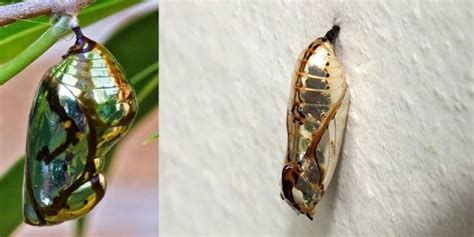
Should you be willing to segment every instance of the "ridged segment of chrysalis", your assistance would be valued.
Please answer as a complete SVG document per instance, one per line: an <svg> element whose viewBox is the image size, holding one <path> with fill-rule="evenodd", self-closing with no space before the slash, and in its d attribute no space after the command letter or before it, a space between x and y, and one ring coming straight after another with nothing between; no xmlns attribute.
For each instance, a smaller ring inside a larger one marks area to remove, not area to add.
<svg viewBox="0 0 474 237"><path fill-rule="evenodd" d="M301 54L296 65L293 79L287 116L288 144L284 167L282 173L282 198L299 213L303 214L312 219L317 204L322 197L333 176L338 161L348 113L349 101L349 93L342 66L334 53L334 43L340 28L335 25L324 37L316 39Z"/></svg>
<svg viewBox="0 0 474 237"><path fill-rule="evenodd" d="M23 198L24 221L29 224L38 226L58 224L64 221L81 217L88 213L104 196L106 185L102 171L106 154L129 130L135 118L138 108L134 90L125 77L122 67L105 47L83 36L81 30L76 26L76 42L59 63L47 71L39 85L30 113L28 128Z"/></svg>

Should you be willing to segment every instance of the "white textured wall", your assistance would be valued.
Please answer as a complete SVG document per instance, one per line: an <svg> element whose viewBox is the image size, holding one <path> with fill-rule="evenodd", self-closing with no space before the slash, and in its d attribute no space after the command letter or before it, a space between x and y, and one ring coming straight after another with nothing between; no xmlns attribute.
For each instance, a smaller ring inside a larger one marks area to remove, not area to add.
<svg viewBox="0 0 474 237"><path fill-rule="evenodd" d="M396 1L361 3L325 0L318 3L277 3L272 1L256 4L251 1L203 2L161 1L160 10L160 113L160 231L163 236L209 234L305 236L474 236L473 119L474 93L473 74L473 1L426 1L419 3ZM292 71L298 54L315 38L323 35L336 22L342 26L336 50L346 69L351 92L351 104L342 157L335 177L312 222L303 216L298 216L279 198L279 181L286 144L286 111Z"/></svg>

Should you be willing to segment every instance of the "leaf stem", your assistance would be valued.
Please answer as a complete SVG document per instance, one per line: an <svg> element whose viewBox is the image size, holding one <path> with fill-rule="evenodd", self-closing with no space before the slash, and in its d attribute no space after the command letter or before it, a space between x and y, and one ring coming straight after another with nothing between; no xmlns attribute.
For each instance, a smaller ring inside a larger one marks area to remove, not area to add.
<svg viewBox="0 0 474 237"><path fill-rule="evenodd" d="M61 37L67 32L71 30L68 25L72 17L65 15L61 15L56 23L51 27L40 37L28 47L14 58L0 67L0 85L2 85L12 78L40 56L46 51Z"/></svg>

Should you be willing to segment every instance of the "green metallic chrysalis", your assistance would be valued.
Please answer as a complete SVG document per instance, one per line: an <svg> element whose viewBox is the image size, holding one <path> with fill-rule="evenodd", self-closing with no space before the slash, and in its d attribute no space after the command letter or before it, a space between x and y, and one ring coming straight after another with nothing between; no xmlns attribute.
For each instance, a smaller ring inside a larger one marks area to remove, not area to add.
<svg viewBox="0 0 474 237"><path fill-rule="evenodd" d="M84 36L79 27L74 27L76 42L59 63L46 72L38 88L30 113L28 128L23 196L23 207L24 221L29 224L40 226L56 224L86 215L104 196L106 185L104 176L101 174L106 154L129 130L135 118L138 108L134 90L126 79L122 67L105 47Z"/></svg>

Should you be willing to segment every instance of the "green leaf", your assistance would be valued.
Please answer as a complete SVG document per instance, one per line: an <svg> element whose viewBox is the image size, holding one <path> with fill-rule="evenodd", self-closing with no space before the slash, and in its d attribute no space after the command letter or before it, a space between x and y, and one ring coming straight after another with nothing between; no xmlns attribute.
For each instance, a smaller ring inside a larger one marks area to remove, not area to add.
<svg viewBox="0 0 474 237"><path fill-rule="evenodd" d="M141 98L139 112L135 121L134 127L137 124L158 105L158 16L158 12L154 12L144 17L137 20L116 33L105 45L119 61L126 72L135 89L138 97ZM9 236L22 221L22 189L24 156L0 178L0 198L2 207L0 217L0 236ZM77 236L84 234L84 229L86 225L86 219L84 218L79 222L78 227L75 232ZM114 150L108 153L109 157L113 155ZM111 162L106 162L108 168ZM114 159L106 159L111 161Z"/></svg>
<svg viewBox="0 0 474 237"><path fill-rule="evenodd" d="M5 5L16 3L24 1L22 0L11 0L7 2L0 2L0 6Z"/></svg>
<svg viewBox="0 0 474 237"><path fill-rule="evenodd" d="M151 143L153 141L157 140L159 137L159 132L157 131L155 132L148 137L143 143L144 145L147 144Z"/></svg>
<svg viewBox="0 0 474 237"><path fill-rule="evenodd" d="M3 27L0 27L0 53L0 64L2 64L13 58L26 48L50 27L50 22L49 24L50 17L46 16L40 16L35 18L25 20L21 20ZM97 1L81 11L78 17L82 27L89 25L130 6L141 2L136 0L118 1L97 0Z"/></svg>
<svg viewBox="0 0 474 237"><path fill-rule="evenodd" d="M20 158L5 174L0 177L0 197L2 208L1 206L0 223L0 236L8 236L17 226L21 222L22 218L22 199L23 175L24 157Z"/></svg>

